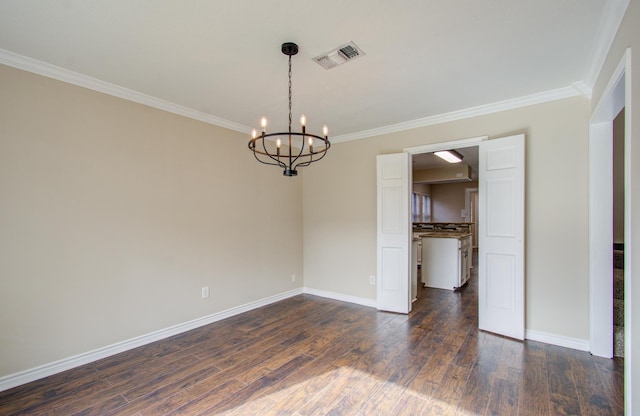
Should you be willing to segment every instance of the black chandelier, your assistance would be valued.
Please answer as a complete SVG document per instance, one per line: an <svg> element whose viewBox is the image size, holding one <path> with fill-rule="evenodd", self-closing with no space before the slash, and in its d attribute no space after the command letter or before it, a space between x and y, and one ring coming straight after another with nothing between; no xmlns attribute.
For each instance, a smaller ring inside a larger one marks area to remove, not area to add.
<svg viewBox="0 0 640 416"><path fill-rule="evenodd" d="M253 128L248 146L258 161L264 164L278 166L284 169L283 176L296 176L298 167L305 167L322 159L330 147L327 125L324 126L322 136L317 135L306 132L306 117L302 114L300 121L302 132L292 132L292 73L291 56L298 54L298 46L294 43L289 42L281 44L282 53L288 56L289 77L288 90L289 115L288 122L288 132L266 133L267 120L265 116L261 118L261 135Z"/></svg>

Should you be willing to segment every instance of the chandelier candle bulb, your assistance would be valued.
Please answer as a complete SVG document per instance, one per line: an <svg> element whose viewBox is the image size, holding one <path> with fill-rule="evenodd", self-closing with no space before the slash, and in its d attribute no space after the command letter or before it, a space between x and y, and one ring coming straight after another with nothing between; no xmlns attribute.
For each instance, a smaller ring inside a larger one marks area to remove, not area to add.
<svg viewBox="0 0 640 416"><path fill-rule="evenodd" d="M267 118L263 116L261 119L261 125L263 132L266 131L267 122Z"/></svg>
<svg viewBox="0 0 640 416"><path fill-rule="evenodd" d="M323 135L326 139L328 135L328 128L325 124L323 127Z"/></svg>
<svg viewBox="0 0 640 416"><path fill-rule="evenodd" d="M251 134L252 139L258 138L257 137L257 133L256 129L252 129Z"/></svg>
<svg viewBox="0 0 640 416"><path fill-rule="evenodd" d="M313 139L314 138L310 137L309 136L308 141L310 152L312 155L313 153Z"/></svg>
<svg viewBox="0 0 640 416"><path fill-rule="evenodd" d="M305 115L301 115L300 119L300 123L302 127L306 126L306 119Z"/></svg>

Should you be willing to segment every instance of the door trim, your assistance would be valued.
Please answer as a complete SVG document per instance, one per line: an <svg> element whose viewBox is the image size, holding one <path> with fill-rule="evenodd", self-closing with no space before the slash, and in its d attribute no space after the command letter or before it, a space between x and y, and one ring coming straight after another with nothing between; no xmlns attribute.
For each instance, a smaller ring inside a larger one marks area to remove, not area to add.
<svg viewBox="0 0 640 416"><path fill-rule="evenodd" d="M604 321L598 318L602 312L612 309L613 295L599 289L611 285L611 273L613 269L613 225L611 220L602 225L602 217L598 215L598 200L605 200L606 204L612 205L613 183L600 183L597 178L611 175L613 153L608 150L613 140L612 121L623 107L625 112L625 170L624 174L625 186L624 228L625 232L625 250L632 250L632 240L638 239L632 233L631 222L632 218L631 159L632 132L631 101L631 49L628 47L611 77L599 101L593 111L589 123L589 265L590 303L590 350L593 355L608 357L613 356L613 321ZM633 299L630 295L625 298L624 318L625 322L624 397L627 411L633 410L632 351L632 331L631 310ZM633 267L632 255L629 251L625 257L624 281L626 294L631 294ZM608 247L604 247L602 241L612 242ZM601 152L602 147L607 151Z"/></svg>
<svg viewBox="0 0 640 416"><path fill-rule="evenodd" d="M610 278L613 268L613 222L601 219L613 217L613 186L612 182L613 174L613 134L612 127L614 118L625 105L626 100L625 88L626 54L614 72L601 99L597 104L590 120L589 131L589 257L590 293L590 351L593 355L609 358L613 357L613 291ZM626 243L628 228L625 220L625 245L629 247ZM625 136L625 147L629 144ZM625 200L625 212L628 206ZM624 136L628 135L626 127Z"/></svg>

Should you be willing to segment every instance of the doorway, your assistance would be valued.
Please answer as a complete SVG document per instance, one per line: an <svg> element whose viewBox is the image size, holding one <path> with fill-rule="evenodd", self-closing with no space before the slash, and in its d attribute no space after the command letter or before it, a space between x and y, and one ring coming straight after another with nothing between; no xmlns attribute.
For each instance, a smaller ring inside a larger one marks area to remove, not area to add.
<svg viewBox="0 0 640 416"><path fill-rule="evenodd" d="M625 110L624 143L625 150L624 161L624 188L626 197L624 203L624 246L629 248L631 239L631 217L632 209L630 196L631 172L630 166L631 130L631 118L629 113L631 96L630 88L631 84L631 50L627 49L618 66L614 72L592 114L589 126L589 270L590 292L590 350L593 355L610 358L613 356L613 287L612 283L613 257L613 121L621 111ZM630 315L632 298L628 298L624 306L625 334L624 359L625 375L625 409L632 409L632 399L631 334ZM624 291L629 292L633 263L626 259L624 266Z"/></svg>
<svg viewBox="0 0 640 416"><path fill-rule="evenodd" d="M489 140L483 137L408 148L402 153L377 155L377 266L378 278L377 299L378 309L398 313L408 313L411 309L410 281L411 245L410 185L412 181L409 162L411 154L475 146L479 146L479 251L478 255L479 291L479 329L522 340L525 334L524 299L525 227L524 209L525 189L525 134L518 134Z"/></svg>
<svg viewBox="0 0 640 416"><path fill-rule="evenodd" d="M471 223L473 231L473 240L472 242L473 248L477 250L478 246L477 232L478 228L478 214L479 192L478 188L466 188L465 191L465 218L466 222Z"/></svg>

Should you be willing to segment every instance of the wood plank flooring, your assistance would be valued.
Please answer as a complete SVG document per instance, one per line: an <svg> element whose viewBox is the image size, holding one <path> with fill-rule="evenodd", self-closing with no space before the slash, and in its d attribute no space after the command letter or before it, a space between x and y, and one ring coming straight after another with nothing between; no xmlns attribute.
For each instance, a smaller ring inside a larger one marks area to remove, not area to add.
<svg viewBox="0 0 640 416"><path fill-rule="evenodd" d="M477 278L473 276L470 284L457 292L423 288L411 314L407 316L378 312L374 309L307 295L298 296L179 335L0 393L0 415L413 415L623 415L623 359L598 359L587 353L528 341L523 343L479 331L477 327Z"/></svg>

